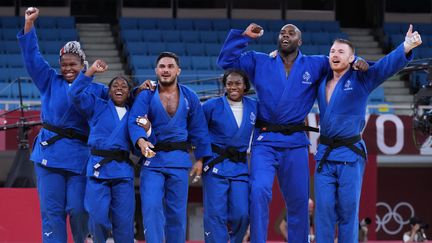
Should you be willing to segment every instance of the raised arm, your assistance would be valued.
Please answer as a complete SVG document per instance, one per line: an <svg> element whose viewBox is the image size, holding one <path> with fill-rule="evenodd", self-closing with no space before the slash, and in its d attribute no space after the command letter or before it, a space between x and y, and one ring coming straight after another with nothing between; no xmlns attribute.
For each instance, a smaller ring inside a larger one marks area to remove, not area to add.
<svg viewBox="0 0 432 243"><path fill-rule="evenodd" d="M95 73L101 73L105 72L108 68L107 64L101 60L96 60L89 69L86 70L85 73L81 72L76 80L72 84L68 93L72 100L76 108L88 117L92 117L96 103L98 98L97 95L92 92L88 92L87 89L93 81L93 77Z"/></svg>
<svg viewBox="0 0 432 243"><path fill-rule="evenodd" d="M34 26L34 22L38 17L39 13L39 9L38 8L30 7L25 11L25 21L24 30L24 34L28 33Z"/></svg>
<svg viewBox="0 0 432 243"><path fill-rule="evenodd" d="M218 65L219 66L224 69L234 68L244 70L251 78L254 77L255 64L254 52L244 52L250 40L258 38L262 35L263 31L261 26L252 23L243 31L234 29L230 31L227 38L224 43L217 61Z"/></svg>
<svg viewBox="0 0 432 243"><path fill-rule="evenodd" d="M39 9L31 7L25 11L25 22L24 29L19 32L17 36L23 57L25 66L31 78L42 94L49 88L50 84L50 79L56 74L55 70L51 68L49 64L44 60L39 50L38 41L35 30L34 26L34 22L38 17L39 13Z"/></svg>
<svg viewBox="0 0 432 243"><path fill-rule="evenodd" d="M417 31L413 32L413 27L411 24L406 34L405 41L390 53L378 61L372 66L369 69L365 74L365 83L369 91L371 91L408 64L413 58L412 49L420 45L422 42L420 34Z"/></svg>

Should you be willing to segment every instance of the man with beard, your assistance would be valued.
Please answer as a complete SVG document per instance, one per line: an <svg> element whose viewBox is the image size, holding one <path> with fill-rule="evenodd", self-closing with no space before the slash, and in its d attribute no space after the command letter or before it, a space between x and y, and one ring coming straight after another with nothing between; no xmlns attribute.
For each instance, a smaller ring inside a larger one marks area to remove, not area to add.
<svg viewBox="0 0 432 243"><path fill-rule="evenodd" d="M158 85L155 91L145 90L138 95L131 110L129 118L129 132L132 142L145 153L152 150L146 142L147 137L146 133L137 122L137 118L147 116L152 124L152 130L156 137L156 143L153 150L157 153L153 158L143 158L140 179L140 189L144 229L146 242L155 243L165 242L169 243L178 242L184 243L186 239L186 212L188 189L188 171L192 165L189 155L188 150L193 144L196 161L189 175L195 175L195 181L201 177L203 158L212 155L207 125L201 104L196 94L188 88L178 83L178 77L180 73L179 59L176 54L169 52L163 52L158 56L155 70L158 80Z"/></svg>
<svg viewBox="0 0 432 243"><path fill-rule="evenodd" d="M34 24L39 14L39 8L28 8L25 13L25 22L24 29L18 33L17 37L21 48L25 66L29 75L40 92L41 98L41 118L43 122L43 126L36 139L30 159L35 163L35 167L42 220L42 236L43 242L67 242L66 218L68 214L74 241L82 243L87 238L88 230L87 225L88 217L84 207L84 197L86 177L84 173L86 162L89 156L89 148L86 144L89 132L89 127L86 119L73 105L68 96L70 86L85 67L85 55L78 41L69 41L60 51L59 55L60 69L60 74L44 60L39 50L38 41ZM99 97L107 97L105 86L93 83L86 89Z"/></svg>
<svg viewBox="0 0 432 243"><path fill-rule="evenodd" d="M304 121L315 100L319 83L329 70L328 58L324 56L305 56L298 50L301 45L301 32L295 25L289 24L282 27L278 39L278 54L275 58L266 54L253 51L244 52L248 42L261 36L263 32L262 28L255 24L250 24L245 31L237 30L231 30L222 48L217 64L224 69L233 68L241 69L246 72L255 88L258 98L258 111L252 147L250 178L251 191L250 196L250 221L251 243L266 242L272 187L275 174L277 174L281 191L285 200L287 209L288 235L288 242L307 242L309 225L308 218L309 182L308 155L308 148L309 142L305 131L318 131L305 125Z"/></svg>
<svg viewBox="0 0 432 243"><path fill-rule="evenodd" d="M317 169L315 173L315 188L316 206L315 217L317 242L330 242L334 239L335 225L338 224L338 236L339 242L348 243L358 242L358 215L362 181L366 159L366 148L360 134L365 125L365 114L368 96L374 89L405 66L412 58L412 49L416 47L422 43L420 35L412 30L412 25L410 25L403 43L390 53L378 61L365 72L358 72L349 67L354 58L354 48L349 41L342 39L335 40L330 50L329 60L332 71L321 83L318 90L318 101L320 112L320 124L321 130L320 142L315 158L317 162Z"/></svg>

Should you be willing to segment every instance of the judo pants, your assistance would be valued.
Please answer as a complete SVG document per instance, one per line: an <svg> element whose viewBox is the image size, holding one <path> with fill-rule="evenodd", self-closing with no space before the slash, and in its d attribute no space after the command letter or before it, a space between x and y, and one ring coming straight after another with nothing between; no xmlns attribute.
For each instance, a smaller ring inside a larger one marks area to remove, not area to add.
<svg viewBox="0 0 432 243"><path fill-rule="evenodd" d="M249 212L249 182L246 180L237 180L234 178L228 178L216 175L210 172L203 176L204 210L204 235L206 243L215 243L224 242L239 243L243 242L244 235L247 230L249 222L248 216Z"/></svg>
<svg viewBox="0 0 432 243"><path fill-rule="evenodd" d="M338 242L351 243L358 242L358 237L359 221L358 216L363 174L364 174L365 162L363 157L354 162L343 162L327 161L323 165L321 173L315 172L315 196L316 203L315 218L316 242L319 243L333 242L335 235L335 225L338 224Z"/></svg>
<svg viewBox="0 0 432 243"><path fill-rule="evenodd" d="M89 228L93 238L93 242L98 243L105 243L111 231L114 241L117 242L134 243L134 221L135 199L134 182L133 178L115 179L97 179L92 177L88 177L87 181L85 201L85 207L89 214Z"/></svg>
<svg viewBox="0 0 432 243"><path fill-rule="evenodd" d="M272 188L275 174L277 175L281 192L284 198L287 211L288 242L293 243L303 243L308 242L308 232L309 228L308 217L309 183L308 154L308 147L284 148L274 147L262 144L252 146L250 180L251 185L250 202L250 235L251 243L265 243L267 239L267 234L269 219L269 206L272 196Z"/></svg>
<svg viewBox="0 0 432 243"><path fill-rule="evenodd" d="M86 180L85 176L61 169L45 167L36 162L35 167L37 178L37 184L40 203L42 222L42 238L44 243L48 243L53 242L57 243L62 242L67 243L66 216L69 215L70 219L70 224L74 242L79 243L84 242L88 234L88 216L84 208L84 199Z"/></svg>
<svg viewBox="0 0 432 243"><path fill-rule="evenodd" d="M186 223L188 188L188 168L165 168L147 167L143 166L141 170L140 179L140 186L141 202L145 239L147 243L159 243L163 242L170 243L184 243L186 240Z"/></svg>

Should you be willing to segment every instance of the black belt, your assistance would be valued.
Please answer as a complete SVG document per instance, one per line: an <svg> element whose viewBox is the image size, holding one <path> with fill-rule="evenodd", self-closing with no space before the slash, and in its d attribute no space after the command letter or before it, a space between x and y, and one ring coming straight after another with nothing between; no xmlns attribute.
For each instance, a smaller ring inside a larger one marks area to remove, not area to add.
<svg viewBox="0 0 432 243"><path fill-rule="evenodd" d="M365 151L361 149L354 145L357 143L362 139L360 135L358 135L344 139L334 138L336 139L329 138L322 135L320 137L320 143L328 146L318 166L317 171L318 172L322 171L322 166L326 161L329 155L332 150L343 146L347 147L353 151L354 152L366 159L366 155Z"/></svg>
<svg viewBox="0 0 432 243"><path fill-rule="evenodd" d="M246 161L246 152L239 152L236 148L232 147L228 147L224 149L213 144L212 145L212 151L219 154L219 156L210 161L204 168L203 171L206 172L217 164L222 162L223 160L228 159L232 161L233 162L238 163L240 162L245 163Z"/></svg>
<svg viewBox="0 0 432 243"><path fill-rule="evenodd" d="M308 126L303 123L302 124L294 125L283 125L267 123L267 122L261 120L257 120L255 124L255 127L260 128L261 133L262 132L277 132L281 133L285 135L290 135L296 132L305 131L319 132L318 128Z"/></svg>
<svg viewBox="0 0 432 243"><path fill-rule="evenodd" d="M82 142L87 143L88 137L88 136L81 134L77 132L73 129L67 128L62 128L58 127L45 123L44 123L42 127L46 129L57 134L49 139L45 141L39 143L43 146L47 146L54 143L62 138L75 139L81 140Z"/></svg>
<svg viewBox="0 0 432 243"><path fill-rule="evenodd" d="M108 150L103 150L91 149L91 154L97 156L103 157L104 158L93 166L94 170L96 171L101 167L111 161L115 160L119 162L126 162L133 167L134 167L134 163L130 160L129 156L129 152L122 150L112 150L114 151Z"/></svg>
<svg viewBox="0 0 432 243"><path fill-rule="evenodd" d="M158 143L154 145L156 146L152 150L156 152L159 151L163 151L167 152L177 150L182 150L187 152L187 151L192 149L192 147L190 143L186 142L166 142L164 143Z"/></svg>

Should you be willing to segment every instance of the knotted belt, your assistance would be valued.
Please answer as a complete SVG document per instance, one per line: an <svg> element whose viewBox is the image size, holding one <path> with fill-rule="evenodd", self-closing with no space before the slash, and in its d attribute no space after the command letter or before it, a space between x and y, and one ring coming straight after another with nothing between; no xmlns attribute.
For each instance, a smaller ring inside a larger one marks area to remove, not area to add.
<svg viewBox="0 0 432 243"><path fill-rule="evenodd" d="M328 146L325 151L323 156L318 166L317 171L319 173L322 169L322 165L326 162L329 155L332 150L343 146L347 147L354 152L366 159L366 155L365 151L361 149L354 145L357 143L362 139L360 135L358 135L344 139L334 138L329 138L322 135L320 137L320 143Z"/></svg>
<svg viewBox="0 0 432 243"><path fill-rule="evenodd" d="M62 128L51 125L47 123L44 123L42 127L46 129L57 134L49 139L41 142L39 143L43 146L47 146L54 143L62 138L75 139L81 140L82 142L87 143L88 137L88 136L79 133L73 129L67 128Z"/></svg>
<svg viewBox="0 0 432 243"><path fill-rule="evenodd" d="M212 151L218 154L219 154L219 156L210 161L204 168L203 171L206 172L217 164L220 163L226 159L228 159L233 162L238 163L242 162L243 163L247 162L246 161L246 152L239 152L237 148L232 147L228 147L224 149L220 147L213 144L212 145Z"/></svg>
<svg viewBox="0 0 432 243"><path fill-rule="evenodd" d="M120 162L125 162L129 164L130 166L134 167L134 163L130 160L128 151L120 150L105 150L91 149L91 154L97 156L103 157L104 158L93 166L94 170L96 171L104 165L114 160Z"/></svg>

